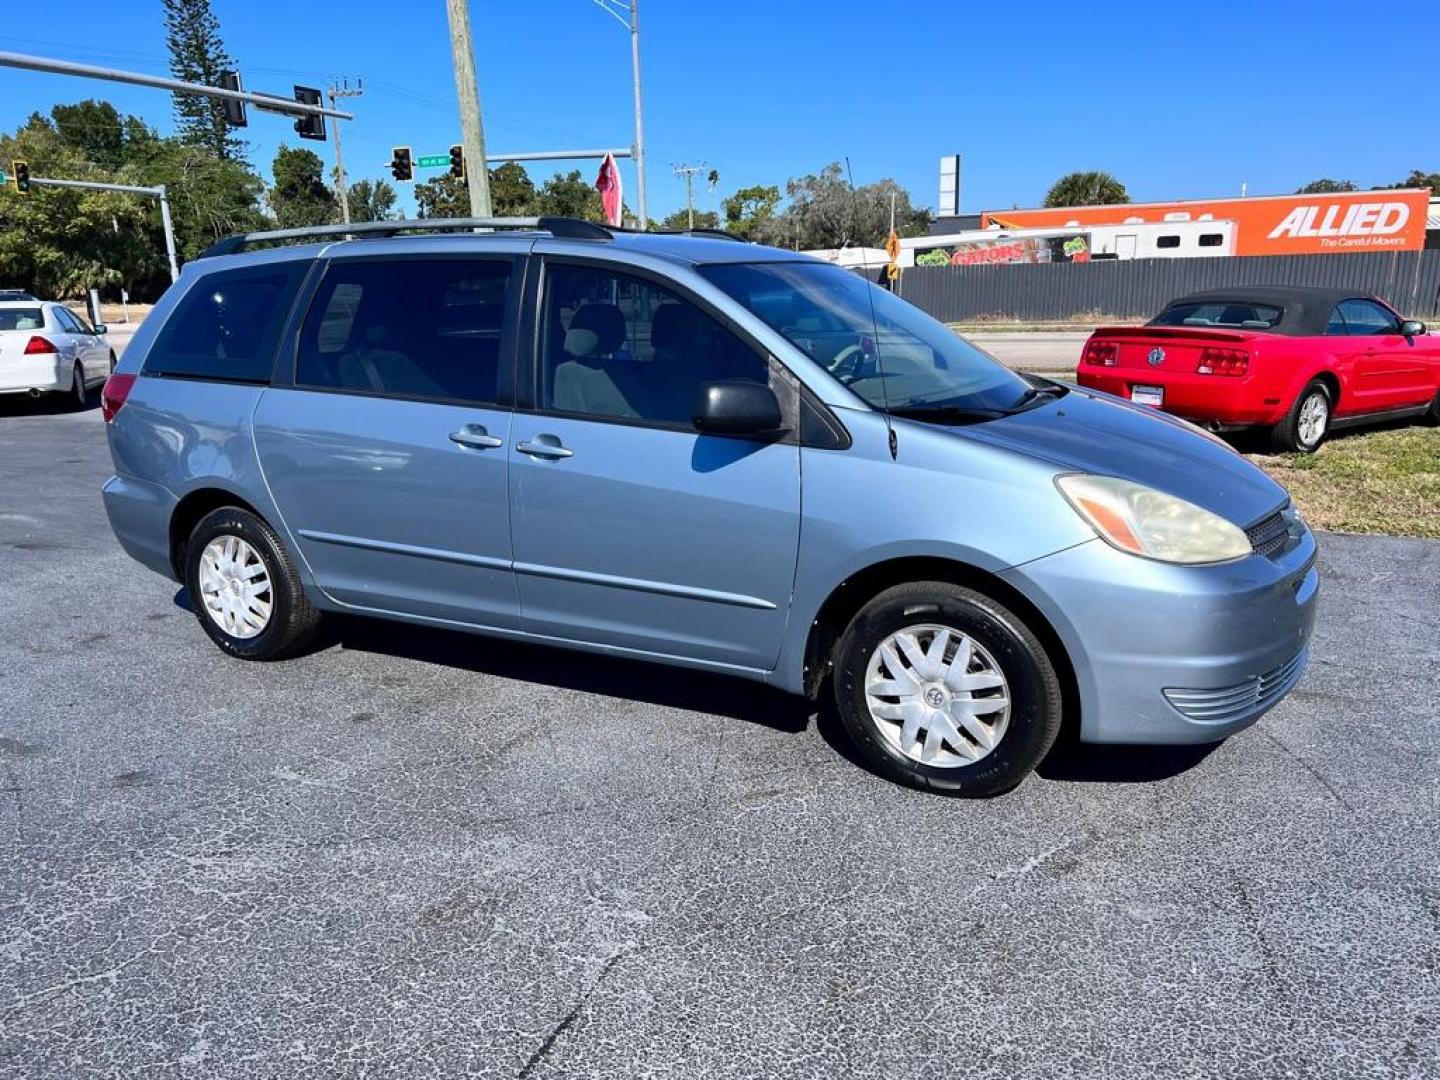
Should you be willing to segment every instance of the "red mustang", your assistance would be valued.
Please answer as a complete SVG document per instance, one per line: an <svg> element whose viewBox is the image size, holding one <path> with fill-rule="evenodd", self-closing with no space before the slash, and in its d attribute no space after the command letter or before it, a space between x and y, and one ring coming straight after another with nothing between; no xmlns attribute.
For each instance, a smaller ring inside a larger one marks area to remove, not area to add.
<svg viewBox="0 0 1440 1080"><path fill-rule="evenodd" d="M1332 428L1416 415L1440 422L1440 337L1427 335L1425 323L1404 319L1380 299L1339 290L1295 287L1241 287L1198 293L1173 301L1146 326L1098 328L1086 343L1077 373L1081 385L1154 406L1222 431L1268 425L1278 448L1312 453Z"/></svg>

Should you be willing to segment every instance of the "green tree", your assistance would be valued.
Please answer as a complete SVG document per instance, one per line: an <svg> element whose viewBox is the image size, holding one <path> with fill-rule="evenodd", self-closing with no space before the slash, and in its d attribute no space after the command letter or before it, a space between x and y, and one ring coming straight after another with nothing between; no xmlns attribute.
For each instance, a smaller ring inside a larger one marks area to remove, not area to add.
<svg viewBox="0 0 1440 1080"><path fill-rule="evenodd" d="M212 10L210 0L161 0L165 18L167 46L170 52L170 69L175 78L194 83L218 85L222 73L234 66L221 40L218 20ZM225 117L223 103L218 99L191 94L173 94L176 123L183 141L205 147L218 159L243 159L245 144L232 134Z"/></svg>
<svg viewBox="0 0 1440 1080"><path fill-rule="evenodd" d="M489 171L492 209L496 216L529 216L535 214L536 189L526 170L517 162L507 162Z"/></svg>
<svg viewBox="0 0 1440 1080"><path fill-rule="evenodd" d="M725 229L748 239L763 223L773 218L781 198L778 186L765 186L755 185L738 190L722 201Z"/></svg>
<svg viewBox="0 0 1440 1080"><path fill-rule="evenodd" d="M688 212L684 207L673 212L659 222L657 228L662 231L681 231L690 228ZM721 227L718 214L713 211L706 211L696 210L694 214L694 228L701 229L717 229Z"/></svg>
<svg viewBox="0 0 1440 1080"><path fill-rule="evenodd" d="M1305 195L1317 195L1352 192L1359 190L1358 186L1351 180L1338 180L1327 178L1320 178L1309 183L1296 190L1296 194Z"/></svg>
<svg viewBox="0 0 1440 1080"><path fill-rule="evenodd" d="M55 105L50 113L54 126L62 141L78 150L87 162L108 169L118 169L129 161L142 159L159 139L158 134L140 118L130 115L122 117L110 102L88 99L72 105Z"/></svg>
<svg viewBox="0 0 1440 1080"><path fill-rule="evenodd" d="M0 194L0 279L47 297L70 298L82 296L87 288L129 286L162 269L160 250L152 244L147 228L147 205L127 194L36 186L26 196ZM52 122L34 113L15 134L0 136L0 160L27 159L35 175L57 177L93 175L82 150L66 143Z"/></svg>
<svg viewBox="0 0 1440 1080"><path fill-rule="evenodd" d="M535 200L536 212L541 215L580 218L597 222L604 221L604 212L599 193L583 176L579 169L564 174L557 172L537 192Z"/></svg>
<svg viewBox="0 0 1440 1080"><path fill-rule="evenodd" d="M391 220L399 216L393 209L398 196L392 185L383 179L375 180L363 179L349 186L347 196L351 221L357 222Z"/></svg>
<svg viewBox="0 0 1440 1080"><path fill-rule="evenodd" d="M465 181L447 172L430 180L415 183L414 192L420 218L444 218L467 217L471 213L467 186Z"/></svg>
<svg viewBox="0 0 1440 1080"><path fill-rule="evenodd" d="M1083 171L1067 174L1056 181L1049 190L1044 201L1045 207L1061 207L1120 204L1131 202L1125 186L1107 171Z"/></svg>
<svg viewBox="0 0 1440 1080"><path fill-rule="evenodd" d="M818 173L788 180L786 187L788 204L784 213L756 220L749 238L778 246L808 249L880 245L888 235L893 204L896 229L902 237L925 233L931 217L929 209L913 206L908 192L891 178L853 188L839 162L831 162Z"/></svg>
<svg viewBox="0 0 1440 1080"><path fill-rule="evenodd" d="M1440 196L1440 172L1433 172L1427 173L1416 168L1406 179L1391 186L1398 188L1429 188L1433 196Z"/></svg>
<svg viewBox="0 0 1440 1080"><path fill-rule="evenodd" d="M271 166L274 182L268 194L271 209L280 227L289 228L326 224L336 220L337 198L323 180L324 169L323 162L313 151L301 148L290 148L281 143Z"/></svg>

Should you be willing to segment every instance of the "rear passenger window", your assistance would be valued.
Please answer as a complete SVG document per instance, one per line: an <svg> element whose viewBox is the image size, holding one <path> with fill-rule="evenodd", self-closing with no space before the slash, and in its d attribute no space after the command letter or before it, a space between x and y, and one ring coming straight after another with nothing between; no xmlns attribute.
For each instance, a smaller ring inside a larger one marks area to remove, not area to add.
<svg viewBox="0 0 1440 1080"><path fill-rule="evenodd" d="M701 383L735 378L768 384L768 362L702 309L648 279L588 266L552 265L546 275L543 326L541 408L558 412L691 428L695 396Z"/></svg>
<svg viewBox="0 0 1440 1080"><path fill-rule="evenodd" d="M160 332L144 363L145 374L257 383L268 382L277 343L295 292L309 264L291 262L205 275L191 287Z"/></svg>
<svg viewBox="0 0 1440 1080"><path fill-rule="evenodd" d="M434 260L390 259L333 263L311 304L301 336L295 383L303 387L414 398L496 404L500 399L504 325L513 260Z"/></svg>

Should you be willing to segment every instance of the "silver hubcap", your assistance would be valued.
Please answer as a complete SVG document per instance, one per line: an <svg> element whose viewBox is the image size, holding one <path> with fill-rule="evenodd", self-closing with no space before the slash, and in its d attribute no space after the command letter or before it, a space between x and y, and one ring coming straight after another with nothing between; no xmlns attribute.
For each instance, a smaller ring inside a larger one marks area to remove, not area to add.
<svg viewBox="0 0 1440 1080"><path fill-rule="evenodd" d="M271 584L265 564L255 548L238 536L224 535L211 541L201 554L198 577L202 605L208 617L225 633L239 639L250 639L264 631L271 617L273 602Z"/></svg>
<svg viewBox="0 0 1440 1080"><path fill-rule="evenodd" d="M1308 446L1316 444L1324 435L1328 419L1328 402L1321 393L1313 393L1302 404L1298 420L1298 433L1301 441Z"/></svg>
<svg viewBox="0 0 1440 1080"><path fill-rule="evenodd" d="M939 768L959 768L980 760L992 752L1004 737L1010 714L1010 698L1006 679L991 654L980 644L950 628L933 624L921 624L902 629L883 640L870 657L865 676L866 701L871 718L882 736L896 749L915 761Z"/></svg>

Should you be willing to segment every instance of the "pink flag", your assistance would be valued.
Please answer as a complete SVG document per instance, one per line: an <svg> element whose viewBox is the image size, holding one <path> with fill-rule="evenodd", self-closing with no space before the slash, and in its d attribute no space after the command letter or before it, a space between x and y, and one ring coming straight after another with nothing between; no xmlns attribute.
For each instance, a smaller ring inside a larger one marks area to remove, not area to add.
<svg viewBox="0 0 1440 1080"><path fill-rule="evenodd" d="M621 178L615 158L612 154L607 153L603 160L594 185L600 194L607 224L618 227L622 224L622 197Z"/></svg>

